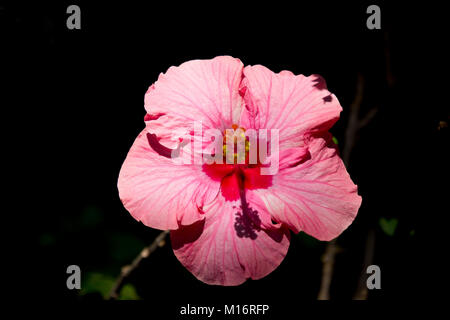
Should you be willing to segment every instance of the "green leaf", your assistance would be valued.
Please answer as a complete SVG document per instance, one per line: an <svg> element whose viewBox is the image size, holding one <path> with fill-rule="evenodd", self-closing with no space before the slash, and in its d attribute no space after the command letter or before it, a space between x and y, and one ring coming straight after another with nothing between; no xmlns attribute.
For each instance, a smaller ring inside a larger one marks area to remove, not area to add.
<svg viewBox="0 0 450 320"><path fill-rule="evenodd" d="M83 280L82 285L80 292L80 295L85 295L93 293L100 293L103 299L107 299L113 286L115 283L116 279L109 275L98 272L88 272ZM136 291L135 287L131 284L127 282L122 288L119 294L119 300L139 300L140 298Z"/></svg>
<svg viewBox="0 0 450 320"><path fill-rule="evenodd" d="M137 293L135 287L131 284L125 284L122 289L120 293L119 298L121 300L140 300L140 298Z"/></svg>
<svg viewBox="0 0 450 320"><path fill-rule="evenodd" d="M80 294L83 295L95 292L99 292L105 300L107 298L116 280L111 276L100 273L94 272L88 272L85 277L82 283Z"/></svg>
<svg viewBox="0 0 450 320"><path fill-rule="evenodd" d="M383 217L379 219L379 224L384 233L390 236L393 236L397 227L398 223L398 219L395 218L387 219Z"/></svg>
<svg viewBox="0 0 450 320"><path fill-rule="evenodd" d="M332 139L335 144L338 145L338 141L336 137L333 136Z"/></svg>

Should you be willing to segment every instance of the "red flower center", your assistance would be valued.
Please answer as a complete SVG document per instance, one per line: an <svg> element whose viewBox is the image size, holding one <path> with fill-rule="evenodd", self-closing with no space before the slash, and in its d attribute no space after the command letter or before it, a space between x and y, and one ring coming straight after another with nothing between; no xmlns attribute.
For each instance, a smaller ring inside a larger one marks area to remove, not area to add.
<svg viewBox="0 0 450 320"><path fill-rule="evenodd" d="M225 130L223 142L223 164L203 164L203 170L212 180L221 181L221 192L225 199L229 201L234 201L240 199L241 194L245 189L249 190L267 188L272 185L272 175L261 175L260 170L262 165L258 156L257 163L252 165L249 160L249 151L251 147L257 148L259 140L254 147L245 135L245 128L239 127L233 123L231 131Z"/></svg>

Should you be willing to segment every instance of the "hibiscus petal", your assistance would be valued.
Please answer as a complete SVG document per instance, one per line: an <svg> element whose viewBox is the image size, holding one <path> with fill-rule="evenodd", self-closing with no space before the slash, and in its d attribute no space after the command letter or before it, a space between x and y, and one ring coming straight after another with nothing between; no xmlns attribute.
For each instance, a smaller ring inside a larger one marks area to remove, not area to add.
<svg viewBox="0 0 450 320"><path fill-rule="evenodd" d="M241 113L242 99L238 91L242 76L243 63L238 59L227 56L222 56L209 60L194 60L186 62L177 67L172 67L164 74L160 75L157 82L149 88L145 96L145 108L148 114L146 118L151 124L149 131L157 135L163 145L170 147L174 146L173 140L177 140L182 134L191 134L194 130L193 125L195 121L202 121L203 129L216 129L223 130L238 122Z"/></svg>
<svg viewBox="0 0 450 320"><path fill-rule="evenodd" d="M273 179L273 185L267 189L250 190L247 194L248 201L252 203L259 203L263 202L275 221L287 224L290 229L296 232L303 231L317 239L327 241L336 237L348 227L356 216L361 203L361 198L357 193L357 187L352 181L331 140L331 135L327 134L319 138L313 138L308 143L310 158L292 167L288 166L281 170Z"/></svg>
<svg viewBox="0 0 450 320"><path fill-rule="evenodd" d="M327 90L324 79L316 74L306 77L302 75L295 75L290 72L283 71L277 74L263 66L258 65L244 67L244 77L240 89L244 94L244 99L246 107L243 111L240 125L246 128L263 129L279 129L280 150L287 148L302 146L304 133L311 132L326 131L336 122L342 109L336 97Z"/></svg>
<svg viewBox="0 0 450 320"><path fill-rule="evenodd" d="M119 195L125 207L135 219L150 227L163 230L176 229L181 225L189 225L204 218L201 208L206 204L212 202L219 192L220 186L220 181L215 181L207 176L203 171L201 166L195 165L175 164L171 158L166 156L167 150L164 146L156 147L158 142L150 136L145 128L136 139L123 164L119 176L118 183Z"/></svg>
<svg viewBox="0 0 450 320"><path fill-rule="evenodd" d="M285 227L275 228L268 230L262 228L260 220L260 213L250 206L240 209L240 201L226 201L220 195L213 204L205 208L206 219L195 224L171 232L172 247L177 258L195 277L206 283L211 284L232 286L241 284L248 278L259 279L271 273L283 260L288 250L290 237L289 231Z"/></svg>

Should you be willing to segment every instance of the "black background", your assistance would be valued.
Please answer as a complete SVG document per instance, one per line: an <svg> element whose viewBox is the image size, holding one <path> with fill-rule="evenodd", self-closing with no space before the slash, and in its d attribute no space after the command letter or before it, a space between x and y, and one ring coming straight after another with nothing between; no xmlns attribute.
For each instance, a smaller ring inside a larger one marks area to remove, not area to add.
<svg viewBox="0 0 450 320"><path fill-rule="evenodd" d="M20 122L8 131L8 136L18 138L19 143L12 143L12 150L26 153L17 161L22 169L15 188L22 196L11 215L19 229L7 242L14 253L22 257L14 268L20 272L12 284L24 298L77 301L101 299L99 294L80 295L66 288L66 266L78 264L84 272L101 271L113 275L159 233L133 220L120 203L116 185L120 167L134 139L144 126L143 98L148 87L171 66L193 59L229 55L239 58L246 65L261 64L276 72L286 69L298 74L318 73L326 79L329 90L338 97L344 110L332 131L342 149L349 107L353 100L358 72L366 79L361 116L375 106L379 111L372 121L360 131L348 168L364 200L355 223L338 238L344 250L337 258L331 293L333 300L351 300L361 271L366 235L370 228L377 234L374 262L382 269L382 290L369 292L369 300L391 301L401 298L443 298L434 288L445 286L446 224L448 209L442 203L446 192L448 129L437 130L439 121L448 121L448 101L445 81L438 80L434 73L445 75L446 65L438 61L447 54L443 11L439 6L373 1L382 8L382 30L368 30L366 8L373 2L317 3L295 2L245 5L228 2L203 4L104 2L62 1L57 3L5 4L0 7L4 44L11 54L5 64L13 67L14 102L9 109ZM321 266L320 257L326 245L304 235L294 236L287 256L279 268L262 280L248 281L240 287L214 287L199 282L178 262L168 245L154 253L133 275L129 281L154 310L163 310L174 316L184 304L215 305L230 303L271 305L273 314L286 310L298 310L302 304L316 299L320 284ZM72 3L81 7L81 30L68 30L66 9ZM379 217L398 218L399 224L394 237L386 236L378 226ZM123 241L123 234L133 236L128 253L116 259L112 243ZM99 220L85 226L82 219L95 210ZM31 269L33 276L33 291L22 283ZM387 81L387 71L392 73L393 83ZM389 71L386 67L386 51L389 55Z"/></svg>

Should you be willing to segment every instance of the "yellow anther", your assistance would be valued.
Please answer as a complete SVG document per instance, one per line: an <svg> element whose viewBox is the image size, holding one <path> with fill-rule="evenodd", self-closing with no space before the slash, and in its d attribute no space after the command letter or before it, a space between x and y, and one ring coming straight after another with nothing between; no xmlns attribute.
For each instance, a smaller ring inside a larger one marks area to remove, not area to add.
<svg viewBox="0 0 450 320"><path fill-rule="evenodd" d="M224 157L233 157L234 161L238 160L245 160L246 155L249 151L249 142L246 138L245 132L245 128L240 127L236 124L232 124L232 130L225 130L224 134L223 145L223 153ZM235 153L235 149L237 144L245 142L245 152ZM227 141L233 140L234 147L232 151L231 149L229 156L227 153ZM240 134L236 134L238 129Z"/></svg>

